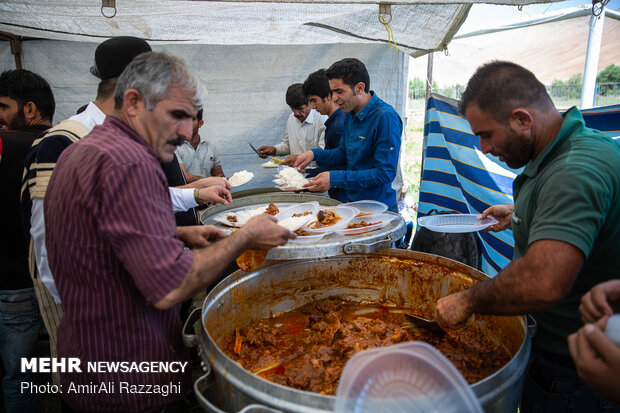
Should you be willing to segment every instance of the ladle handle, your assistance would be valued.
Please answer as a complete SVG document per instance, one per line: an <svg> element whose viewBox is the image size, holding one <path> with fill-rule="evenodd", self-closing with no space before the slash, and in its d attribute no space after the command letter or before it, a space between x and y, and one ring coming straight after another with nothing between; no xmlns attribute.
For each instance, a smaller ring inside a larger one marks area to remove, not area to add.
<svg viewBox="0 0 620 413"><path fill-rule="evenodd" d="M537 322L533 316L529 314L526 314L526 320L528 332L531 338L532 338L536 335L537 329Z"/></svg>
<svg viewBox="0 0 620 413"><path fill-rule="evenodd" d="M209 363L203 362L203 370L206 372L194 382L194 392L198 402L205 411L215 413L227 413L210 402L202 393L199 389L200 383L207 380L211 374L212 369ZM252 404L244 407L239 413L282 413L281 411L270 408L269 407L257 404Z"/></svg>
<svg viewBox="0 0 620 413"><path fill-rule="evenodd" d="M193 333L193 326L196 321L200 318L202 308L195 308L191 313L188 318L185 322L182 331L182 335L183 341L186 347L197 347L199 343L198 338L196 334L191 334L185 333L190 329Z"/></svg>

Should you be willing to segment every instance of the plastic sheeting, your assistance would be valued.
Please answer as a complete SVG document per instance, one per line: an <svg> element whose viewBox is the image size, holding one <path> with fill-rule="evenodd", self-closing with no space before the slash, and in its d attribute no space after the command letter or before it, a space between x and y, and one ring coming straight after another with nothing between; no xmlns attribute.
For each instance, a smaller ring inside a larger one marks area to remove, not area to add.
<svg viewBox="0 0 620 413"><path fill-rule="evenodd" d="M273 145L281 141L290 110L285 101L285 91L290 84L304 81L308 74L345 57L357 57L366 64L371 78L371 88L381 98L393 106L404 120L405 115L408 65L408 56L385 46L344 44L292 46L242 46L174 45L153 45L155 51L164 51L184 59L192 69L198 73L208 91L204 114L205 125L200 129L200 134L207 137L221 154L223 168L227 177L242 169L254 172L255 179L237 189L241 190L259 187L273 186L272 179L276 169L267 169L260 166L265 160L261 159L252 151L247 142L251 141L257 147L261 145ZM25 67L47 79L53 87L57 106L54 124L69 117L81 106L95 98L98 80L88 72L93 63L96 44L60 41L28 41L23 43ZM15 69L8 42L0 42L0 55L8 59L0 59L0 69Z"/></svg>
<svg viewBox="0 0 620 413"><path fill-rule="evenodd" d="M163 0L155 2L144 0L117 0L116 16L110 20L102 15L100 0L3 0L0 4L0 31L19 36L48 39L82 41L99 43L103 38L121 35L130 35L160 42L180 42L225 45L283 45L357 43L388 44L388 33L385 26L379 22L379 8L377 4L254 3L248 2L231 3ZM433 50L440 50L445 47L465 19L471 5L466 1L459 2L436 0L431 4L392 5L390 26L399 49L416 57ZM491 2L506 4L526 4L540 2L535 0L504 0ZM106 8L105 13L112 14L113 10Z"/></svg>
<svg viewBox="0 0 620 413"><path fill-rule="evenodd" d="M515 29L533 26L585 16L590 16L592 13L592 7L585 8L572 8L559 11L545 16L518 22L502 26L474 31L453 37L454 40L498 32ZM616 20L620 20L620 13L616 11L604 8L605 16Z"/></svg>

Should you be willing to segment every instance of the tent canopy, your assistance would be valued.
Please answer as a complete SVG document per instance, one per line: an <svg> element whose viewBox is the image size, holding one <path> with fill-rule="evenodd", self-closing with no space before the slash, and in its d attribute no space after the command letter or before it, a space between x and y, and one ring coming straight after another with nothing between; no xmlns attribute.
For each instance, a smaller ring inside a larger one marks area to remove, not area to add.
<svg viewBox="0 0 620 413"><path fill-rule="evenodd" d="M99 43L106 38L121 35L129 35L143 38L151 42L178 43L194 43L218 45L294 45L352 43L388 44L388 30L379 20L379 3L365 0L313 0L292 0L288 2L245 2L150 0L116 1L116 9L102 8L99 0L3 0L0 4L0 32L10 35L31 38L78 41ZM472 3L485 2L476 0L420 0L416 1L392 0L391 15L383 15L390 24L394 40L401 50L415 57L437 50L443 50L465 19ZM521 5L542 2L535 0L498 0L487 3ZM102 13L111 15L115 12L114 18L105 18Z"/></svg>
<svg viewBox="0 0 620 413"><path fill-rule="evenodd" d="M183 58L202 80L209 91L204 112L205 125L199 130L219 152L225 174L245 169L254 173L256 178L242 188L272 186L273 171L260 168L262 161L251 150L246 141L251 141L255 146L276 144L281 141L290 111L283 98L289 84L304 81L308 74L345 57L356 57L365 63L370 74L371 89L405 118L409 55L417 56L445 48L465 19L473 1L453 0L392 1L389 14L384 10L383 18L389 22L398 50L388 47L388 28L379 21L379 4L363 1L227 2L210 1L140 0L116 0L116 9L102 8L102 2L95 0L1 0L0 5L0 71L15 68L12 52L25 68L40 74L49 81L56 97L57 106L54 122L68 118L81 106L95 98L98 80L89 73L97 44L110 37L128 35L146 39L156 51L164 51ZM519 5L539 2L530 0L501 0L493 3Z"/></svg>

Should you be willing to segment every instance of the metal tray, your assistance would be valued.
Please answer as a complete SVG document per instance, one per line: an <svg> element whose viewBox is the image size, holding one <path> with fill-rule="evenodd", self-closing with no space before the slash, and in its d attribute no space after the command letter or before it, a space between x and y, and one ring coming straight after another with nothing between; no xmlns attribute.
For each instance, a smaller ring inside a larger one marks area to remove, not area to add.
<svg viewBox="0 0 620 413"><path fill-rule="evenodd" d="M400 215L390 212L384 212L393 216L392 221L386 226L378 230L366 233L346 236L333 233L326 236L315 242L303 243L292 243L271 249L265 259L275 261L320 258L334 256L342 254L368 253L387 248L393 247L395 241L401 239L405 234L405 221ZM323 196L300 193L269 192L249 195L239 198L234 198L233 204L225 206L220 205L208 208L200 214L200 221L205 225L214 225L223 229L230 229L210 218L222 212L253 208L273 202L279 205L316 201L321 205L326 206L339 205L339 201Z"/></svg>

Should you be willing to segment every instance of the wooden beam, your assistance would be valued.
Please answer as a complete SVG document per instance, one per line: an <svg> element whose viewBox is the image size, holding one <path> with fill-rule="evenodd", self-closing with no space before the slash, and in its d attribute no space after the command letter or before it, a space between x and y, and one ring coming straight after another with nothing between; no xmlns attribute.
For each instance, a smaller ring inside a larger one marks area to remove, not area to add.
<svg viewBox="0 0 620 413"><path fill-rule="evenodd" d="M14 56L16 69L25 69L24 60L22 46L22 42L21 38L10 38L10 44L11 52Z"/></svg>

